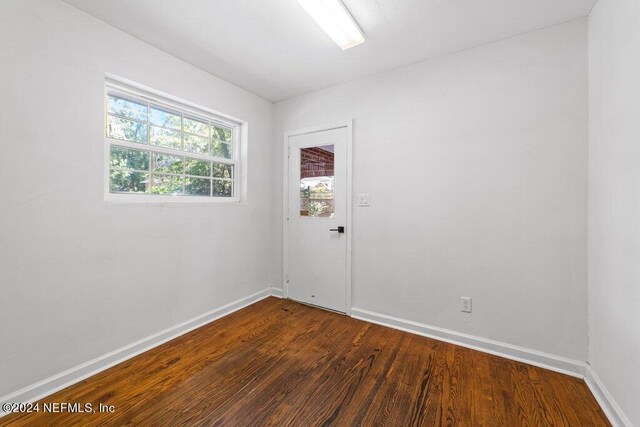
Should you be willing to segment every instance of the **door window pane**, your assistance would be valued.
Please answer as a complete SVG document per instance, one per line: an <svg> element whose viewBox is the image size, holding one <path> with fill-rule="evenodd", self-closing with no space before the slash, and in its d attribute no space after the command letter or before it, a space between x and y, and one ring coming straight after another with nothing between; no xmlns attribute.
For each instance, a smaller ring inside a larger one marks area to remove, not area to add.
<svg viewBox="0 0 640 427"><path fill-rule="evenodd" d="M300 215L305 217L334 218L334 201L335 197L334 182L334 145L321 146L306 148L302 148L300 154Z"/></svg>

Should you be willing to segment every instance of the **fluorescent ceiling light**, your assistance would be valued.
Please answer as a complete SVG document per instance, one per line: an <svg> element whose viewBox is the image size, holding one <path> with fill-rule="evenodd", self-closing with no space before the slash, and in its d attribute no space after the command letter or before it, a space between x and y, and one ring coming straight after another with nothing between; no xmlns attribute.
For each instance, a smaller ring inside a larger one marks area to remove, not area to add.
<svg viewBox="0 0 640 427"><path fill-rule="evenodd" d="M340 0L296 0L318 24L334 41L342 50L345 50L358 45L364 43L365 39L363 34L359 27L349 12Z"/></svg>

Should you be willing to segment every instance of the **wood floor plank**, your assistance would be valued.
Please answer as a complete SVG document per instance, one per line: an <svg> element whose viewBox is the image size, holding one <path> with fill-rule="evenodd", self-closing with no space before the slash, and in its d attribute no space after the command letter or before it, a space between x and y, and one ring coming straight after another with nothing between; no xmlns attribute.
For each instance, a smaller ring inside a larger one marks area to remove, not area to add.
<svg viewBox="0 0 640 427"><path fill-rule="evenodd" d="M340 339L347 331L346 325L333 321L318 325L318 330L310 330L309 339L302 342L298 342L288 350L286 359L266 377L262 382L225 411L223 415L215 421L217 425L230 425L269 424L272 412L283 403L291 399L292 393L300 392L300 386L306 385L311 374L341 351L339 344L343 343ZM312 338L317 334L326 332L335 339L326 339L319 343Z"/></svg>
<svg viewBox="0 0 640 427"><path fill-rule="evenodd" d="M463 426L608 426L606 418L583 380L465 348L372 324L290 301L268 298L162 345L43 399L40 408L44 402L91 403L95 409L101 403L115 406L114 413L48 413L12 414L0 419L0 426L45 425L135 425L174 426L223 425L360 426L450 425Z"/></svg>

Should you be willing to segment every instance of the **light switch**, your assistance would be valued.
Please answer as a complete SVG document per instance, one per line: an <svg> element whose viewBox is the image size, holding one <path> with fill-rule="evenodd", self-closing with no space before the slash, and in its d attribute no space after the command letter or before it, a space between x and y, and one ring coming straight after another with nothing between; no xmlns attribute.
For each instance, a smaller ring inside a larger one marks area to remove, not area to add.
<svg viewBox="0 0 640 427"><path fill-rule="evenodd" d="M370 205L370 197L369 193L360 193L358 196L358 206L361 207L369 207Z"/></svg>

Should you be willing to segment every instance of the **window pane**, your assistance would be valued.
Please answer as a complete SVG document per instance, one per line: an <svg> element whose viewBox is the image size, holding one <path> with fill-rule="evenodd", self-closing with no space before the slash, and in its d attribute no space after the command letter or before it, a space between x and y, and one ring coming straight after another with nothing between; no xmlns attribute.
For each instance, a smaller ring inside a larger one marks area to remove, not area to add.
<svg viewBox="0 0 640 427"><path fill-rule="evenodd" d="M221 164L217 163L213 163L213 177L221 178L225 178L229 179L233 178L233 166L231 165Z"/></svg>
<svg viewBox="0 0 640 427"><path fill-rule="evenodd" d="M110 192L115 193L121 192L134 193L146 193L148 186L148 173L117 170L110 170L110 179L109 184Z"/></svg>
<svg viewBox="0 0 640 427"><path fill-rule="evenodd" d="M157 125L174 129L181 130L181 115L169 111L156 106L152 106L150 112L150 118L151 124Z"/></svg>
<svg viewBox="0 0 640 427"><path fill-rule="evenodd" d="M107 123L107 136L111 138L129 141L146 144L147 142L147 124L112 116L108 116Z"/></svg>
<svg viewBox="0 0 640 427"><path fill-rule="evenodd" d="M182 143L181 139L182 135L180 131L177 131L151 126L151 144L158 146L169 148L177 149L181 149L181 145Z"/></svg>
<svg viewBox="0 0 640 427"><path fill-rule="evenodd" d="M213 127L212 130L214 139L225 142L231 142L232 140L232 133L231 129L224 128L218 127Z"/></svg>
<svg viewBox="0 0 640 427"><path fill-rule="evenodd" d="M218 180L214 179L213 182L213 196L226 197L232 197L232 183L229 181Z"/></svg>
<svg viewBox="0 0 640 427"><path fill-rule="evenodd" d="M186 151L203 154L208 154L209 144L209 139L205 137L201 137L188 134L184 134L184 150Z"/></svg>
<svg viewBox="0 0 640 427"><path fill-rule="evenodd" d="M211 156L229 159L233 158L232 157L232 145L215 140L213 140L212 145L212 149Z"/></svg>
<svg viewBox="0 0 640 427"><path fill-rule="evenodd" d="M185 195L206 196L210 196L211 183L211 179L195 178L187 177L185 185Z"/></svg>
<svg viewBox="0 0 640 427"><path fill-rule="evenodd" d="M185 117L183 124L183 130L190 133L207 137L209 136L209 127L208 123L193 119Z"/></svg>
<svg viewBox="0 0 640 427"><path fill-rule="evenodd" d="M147 120L147 105L145 104L135 102L110 95L108 97L108 112L114 114L146 122Z"/></svg>
<svg viewBox="0 0 640 427"><path fill-rule="evenodd" d="M162 154L154 154L154 160L153 173L167 173L182 174L184 171L184 158L175 156L171 156Z"/></svg>
<svg viewBox="0 0 640 427"><path fill-rule="evenodd" d="M334 218L334 146L331 145L306 148L300 149L300 174L301 178L300 189L300 216L330 218Z"/></svg>
<svg viewBox="0 0 640 427"><path fill-rule="evenodd" d="M208 177L211 176L211 162L192 159L185 159L185 174L189 175L206 176Z"/></svg>
<svg viewBox="0 0 640 427"><path fill-rule="evenodd" d="M110 156L110 168L117 168L134 169L138 170L147 171L149 167L149 152L112 146Z"/></svg>
<svg viewBox="0 0 640 427"><path fill-rule="evenodd" d="M154 174L152 179L150 191L153 194L164 194L181 195L183 191L184 178L179 176L167 175L160 175Z"/></svg>

